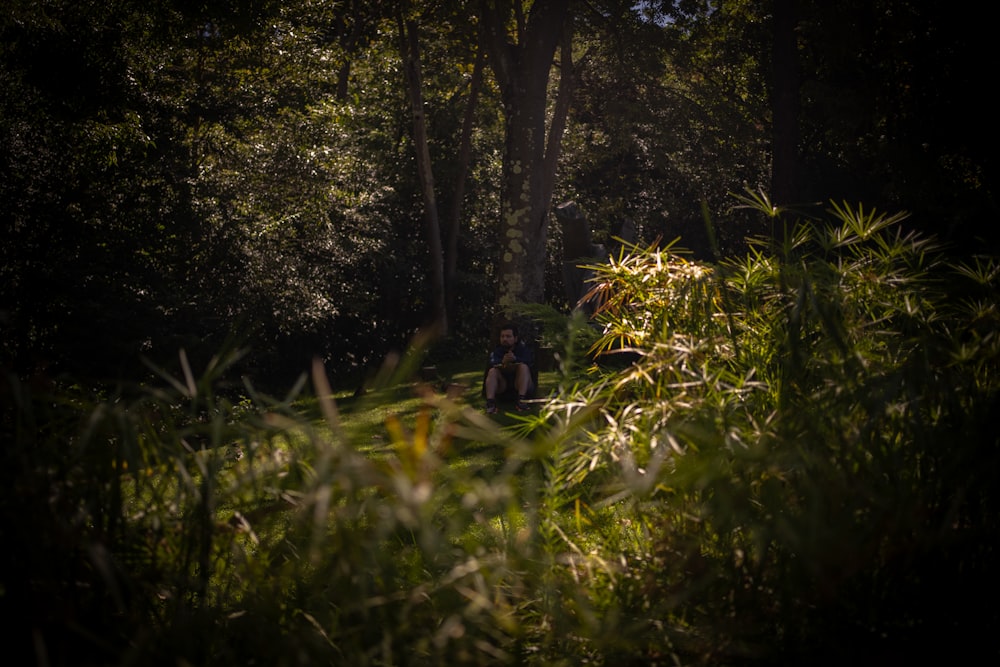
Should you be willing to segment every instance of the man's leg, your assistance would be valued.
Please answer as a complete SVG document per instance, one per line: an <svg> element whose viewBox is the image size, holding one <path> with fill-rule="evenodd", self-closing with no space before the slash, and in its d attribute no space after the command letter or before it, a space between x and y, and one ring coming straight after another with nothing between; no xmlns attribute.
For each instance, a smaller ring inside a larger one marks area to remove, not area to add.
<svg viewBox="0 0 1000 667"><path fill-rule="evenodd" d="M496 395L506 390L507 384L502 372L497 368L489 368L485 382L485 392L487 413L496 413Z"/></svg>
<svg viewBox="0 0 1000 667"><path fill-rule="evenodd" d="M518 409L523 409L522 401L524 400L533 388L530 368L525 364L518 364L515 380L515 385L518 395Z"/></svg>
<svg viewBox="0 0 1000 667"><path fill-rule="evenodd" d="M503 393L507 388L507 381L500 369L496 368L490 368L487 374L485 385L485 396L488 401L495 400L496 396Z"/></svg>

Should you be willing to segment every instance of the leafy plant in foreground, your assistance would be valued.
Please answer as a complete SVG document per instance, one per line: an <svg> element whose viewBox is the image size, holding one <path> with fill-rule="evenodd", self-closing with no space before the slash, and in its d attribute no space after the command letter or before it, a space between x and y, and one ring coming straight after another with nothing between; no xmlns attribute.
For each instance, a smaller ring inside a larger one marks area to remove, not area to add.
<svg viewBox="0 0 1000 667"><path fill-rule="evenodd" d="M617 586L587 586L594 615L620 619L607 631L624 653L670 654L716 663L777 660L820 652L848 658L889 651L913 655L985 641L991 619L962 604L962 596L996 584L994 551L985 544L998 526L992 477L997 471L997 443L988 417L997 404L997 343L982 327L995 327L997 312L986 301L997 288L994 259L954 268L933 241L902 231L902 218L835 204L824 221L796 221L780 245L763 240L744 258L707 265L691 263L668 249L644 248L596 270L594 293L604 301L598 316L605 332L596 349L627 347L640 356L632 366L606 375L597 385L563 395L549 409L566 424L584 410L600 409L582 432L564 440L550 472L568 505L582 506L605 528L580 530L566 512L551 517L567 535L602 536L592 546L594 557L621 564ZM784 220L788 213L757 205L761 213ZM627 516L627 530L613 530Z"/></svg>

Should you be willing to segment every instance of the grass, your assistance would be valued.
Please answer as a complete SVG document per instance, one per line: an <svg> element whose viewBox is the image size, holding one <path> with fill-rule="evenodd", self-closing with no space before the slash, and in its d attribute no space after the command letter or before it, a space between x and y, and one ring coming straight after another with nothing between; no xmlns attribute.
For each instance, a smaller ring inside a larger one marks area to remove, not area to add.
<svg viewBox="0 0 1000 667"><path fill-rule="evenodd" d="M370 386L363 392L347 389L334 392L332 396L338 408L351 442L358 443L363 448L367 442L374 452L387 445L388 435L386 428L387 422L398 419L405 426L412 429L429 396L433 396L435 402L445 399L455 407L485 412L485 401L481 395L482 379L482 359L468 359L439 367L431 379L407 379L393 378L381 385ZM539 372L539 398L531 402L535 415L545 398L560 382L557 370ZM524 422L523 416L513 411L513 404L500 402L500 412L490 418L500 426L515 426ZM310 398L299 402L305 414L316 414L315 399Z"/></svg>

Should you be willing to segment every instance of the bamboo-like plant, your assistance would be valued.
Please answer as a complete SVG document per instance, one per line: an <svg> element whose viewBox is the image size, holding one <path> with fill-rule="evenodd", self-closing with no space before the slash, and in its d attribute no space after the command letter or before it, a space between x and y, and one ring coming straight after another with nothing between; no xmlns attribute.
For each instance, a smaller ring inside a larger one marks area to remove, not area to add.
<svg viewBox="0 0 1000 667"><path fill-rule="evenodd" d="M997 398L997 328L995 259L950 266L944 248L902 228L905 218L834 203L823 220L796 220L750 194L742 202L779 221L785 236L760 240L746 257L710 265L691 262L668 248L639 248L607 265L588 267L596 273L592 295L603 304L597 316L604 332L594 350L630 349L637 361L559 399L549 409L567 423L585 410L597 411L578 434L563 440L550 471L565 506L551 518L567 536L606 534L591 548L603 561L622 563L617 588L589 587L594 615L621 619L607 631L627 653L638 648L727 664L734 660L771 660L820 650L855 658L876 651L929 650L926 638L946 623L948 640L968 640L987 627L970 609L949 617L930 597L943 594L951 609L981 584L995 585L995 555L981 541L996 528L995 493L987 477L1000 460L988 414ZM582 506L606 527L581 529L569 508Z"/></svg>

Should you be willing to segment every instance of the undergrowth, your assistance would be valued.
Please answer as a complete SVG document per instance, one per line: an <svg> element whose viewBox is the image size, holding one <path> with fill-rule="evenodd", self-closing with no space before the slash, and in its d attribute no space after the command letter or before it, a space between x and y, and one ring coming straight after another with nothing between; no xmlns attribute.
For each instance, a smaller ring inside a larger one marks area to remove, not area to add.
<svg viewBox="0 0 1000 667"><path fill-rule="evenodd" d="M562 335L546 320L548 337L561 343L543 403L534 415L493 418L482 413L478 384L481 370L418 382L421 342L356 395L333 392L321 363L283 397L264 396L247 383L239 400L215 391L236 356L224 354L196 374L182 356L159 386L92 392L79 385L33 386L7 376L3 398L2 603L12 644L46 665L229 664L308 665L684 664L747 665L998 655L990 633L999 619L988 598L997 588L997 439L998 263L986 256L956 263L932 240L902 231L903 218L836 204L820 219L798 219L750 192L740 201L790 230L779 238L760 239L745 257L697 264L669 247L638 247L593 270L594 319L566 318Z"/></svg>

